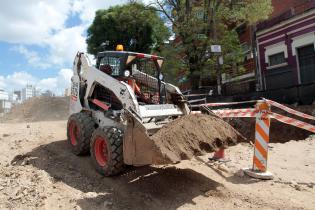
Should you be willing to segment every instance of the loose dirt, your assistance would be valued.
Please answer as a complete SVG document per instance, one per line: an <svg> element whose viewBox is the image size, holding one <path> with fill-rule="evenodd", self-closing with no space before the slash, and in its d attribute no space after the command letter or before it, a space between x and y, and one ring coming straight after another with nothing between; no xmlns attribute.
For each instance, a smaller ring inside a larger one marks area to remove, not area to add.
<svg viewBox="0 0 315 210"><path fill-rule="evenodd" d="M76 156L71 153L66 140L66 121L37 121L52 118L67 118L68 99L42 99L38 102L31 102L16 108L7 117L6 123L0 123L0 209L61 209L90 210L94 209L115 210L135 209L139 210L154 209L176 209L187 210L194 209L198 210L209 209L300 209L313 210L315 205L315 135L299 141L289 141L295 137L293 133L287 131L292 127L285 125L280 125L274 130L271 126L271 134L276 131L286 143L269 143L268 164L268 170L274 174L274 180L268 181L259 181L246 176L240 169L252 166L253 148L249 143L240 143L235 146L231 146L226 149L226 158L232 160L227 163L217 163L207 161L214 154L209 154L182 161L178 164L130 168L124 173L115 177L105 178L97 173L94 169L89 156ZM161 149L167 153L173 150L174 155L173 160L190 158L193 154L202 154L228 144L235 144L235 140L239 140L240 135L226 123L216 118L201 115L197 116L191 115L179 119L160 130L154 137ZM240 130L243 135L254 125L253 120L245 123L239 122L244 127ZM36 107L38 103L45 104L46 108ZM28 109L31 114L20 116ZM284 142L279 140L274 136L274 142ZM12 123L20 120L25 121L21 123ZM166 138L158 138L160 134ZM184 143L179 139L185 139ZM201 128L198 132L196 127Z"/></svg>
<svg viewBox="0 0 315 210"><path fill-rule="evenodd" d="M218 117L207 115L198 114L196 115L188 115L180 118L166 125L155 134L153 135L152 139L161 152L169 162L178 162L181 160L191 159L192 157L215 151L221 148L226 148L230 145L234 145L238 142L244 139L233 127Z"/></svg>
<svg viewBox="0 0 315 210"><path fill-rule="evenodd" d="M64 120L68 118L69 112L69 101L70 101L68 97L36 97L26 100L24 103L14 106L10 113L6 114L1 121L4 122L34 122L39 121L60 120Z"/></svg>
<svg viewBox="0 0 315 210"><path fill-rule="evenodd" d="M0 209L58 209L91 210L95 209L116 210L136 209L141 210L151 209L155 210L168 209L190 210L219 209L227 210L234 209L300 209L313 210L315 205L315 137L299 141L291 141L284 144L276 143L271 143L268 156L268 170L274 174L275 179L270 181L258 181L245 176L239 169L252 166L253 149L249 143L243 143L229 147L226 151L226 158L232 160L224 164L215 164L207 160L212 154L198 157L188 161L183 161L175 165L156 166L132 168L117 177L105 178L98 174L94 169L89 156L76 156L71 153L66 140L66 121L45 121L47 122L17 123L0 124Z"/></svg>

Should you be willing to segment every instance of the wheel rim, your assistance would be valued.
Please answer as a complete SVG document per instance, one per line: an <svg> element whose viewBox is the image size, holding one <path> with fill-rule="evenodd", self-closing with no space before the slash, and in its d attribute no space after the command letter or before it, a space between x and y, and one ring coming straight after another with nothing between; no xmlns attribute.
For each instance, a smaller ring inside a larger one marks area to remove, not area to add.
<svg viewBox="0 0 315 210"><path fill-rule="evenodd" d="M77 146L77 139L79 135L79 129L75 122L72 121L70 124L69 128L70 132L70 140L71 144L75 146L76 144Z"/></svg>
<svg viewBox="0 0 315 210"><path fill-rule="evenodd" d="M105 139L101 137L97 137L97 139L95 141L94 149L95 153L95 157L97 162L100 166L105 166L107 162L108 158L107 144L106 143Z"/></svg>

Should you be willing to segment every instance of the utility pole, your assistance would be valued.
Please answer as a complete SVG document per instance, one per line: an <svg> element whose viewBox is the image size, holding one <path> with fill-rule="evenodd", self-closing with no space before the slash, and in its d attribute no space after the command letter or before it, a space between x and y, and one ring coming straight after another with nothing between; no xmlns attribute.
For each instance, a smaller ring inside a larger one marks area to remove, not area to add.
<svg viewBox="0 0 315 210"><path fill-rule="evenodd" d="M209 23L211 26L211 32L210 30L211 37L215 44L219 43L218 42L216 23L216 18L215 20L216 13L215 6L217 2L215 1L217 0L208 0L208 16L210 16L209 21L210 21ZM220 95L222 94L222 82L221 75L220 60L220 56L216 54L215 59L216 61L215 70L217 78L217 94Z"/></svg>

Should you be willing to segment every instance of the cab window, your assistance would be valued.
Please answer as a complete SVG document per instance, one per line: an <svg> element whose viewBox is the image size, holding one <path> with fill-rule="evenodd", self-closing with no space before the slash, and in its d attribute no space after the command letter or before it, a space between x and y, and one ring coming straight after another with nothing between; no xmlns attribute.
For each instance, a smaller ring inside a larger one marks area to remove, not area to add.
<svg viewBox="0 0 315 210"><path fill-rule="evenodd" d="M105 65L107 65L111 67L111 75L114 76L119 76L120 70L120 65L121 63L120 58L114 57L103 57L100 62L100 66Z"/></svg>

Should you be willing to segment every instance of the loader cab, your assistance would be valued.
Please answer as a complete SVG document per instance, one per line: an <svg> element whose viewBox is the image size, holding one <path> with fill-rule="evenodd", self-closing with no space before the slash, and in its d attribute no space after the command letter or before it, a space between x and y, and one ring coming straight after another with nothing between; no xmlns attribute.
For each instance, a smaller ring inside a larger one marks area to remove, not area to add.
<svg viewBox="0 0 315 210"><path fill-rule="evenodd" d="M153 55L144 54L124 51L107 51L98 53L97 58L96 65L97 69L114 77L118 77L124 78L132 76L132 65L136 65L136 68L141 71L158 79L158 76L161 80L161 68L164 58ZM130 72L126 73L126 70Z"/></svg>
<svg viewBox="0 0 315 210"><path fill-rule="evenodd" d="M98 54L97 59L96 67L101 71L114 77L118 77L122 76L122 72L124 67L123 62L124 58L123 54L119 53L103 52L102 52Z"/></svg>
<svg viewBox="0 0 315 210"><path fill-rule="evenodd" d="M96 68L105 73L110 75L115 78L119 80L124 81L132 86L134 90L140 101L144 103L155 104L159 104L163 103L163 99L159 96L163 95L161 86L163 79L161 71L161 67L163 63L163 58L158 56L138 53L123 51L106 51L98 53L96 64ZM149 88L150 85L146 84L140 82L135 80L132 72L134 68L140 71L146 75L152 76L157 79L156 89Z"/></svg>

